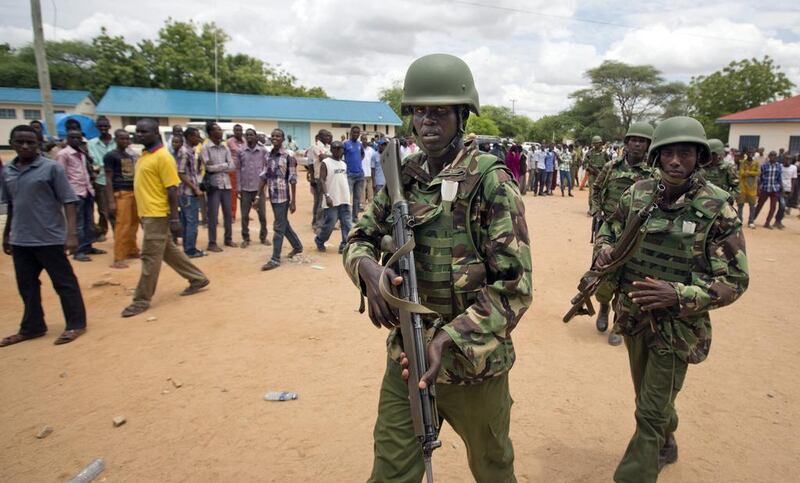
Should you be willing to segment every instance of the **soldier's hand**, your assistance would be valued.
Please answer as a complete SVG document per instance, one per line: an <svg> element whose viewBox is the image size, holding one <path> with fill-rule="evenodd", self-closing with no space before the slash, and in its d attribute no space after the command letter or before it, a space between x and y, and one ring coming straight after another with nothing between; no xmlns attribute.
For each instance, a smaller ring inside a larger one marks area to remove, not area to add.
<svg viewBox="0 0 800 483"><path fill-rule="evenodd" d="M632 301L638 305L645 311L667 308L679 305L679 298L676 290L670 283L648 277L643 281L637 281L633 282L635 289L628 294Z"/></svg>
<svg viewBox="0 0 800 483"><path fill-rule="evenodd" d="M599 252L595 260L595 266L600 267L608 265L611 261L611 256L613 249L610 247L606 247Z"/></svg>
<svg viewBox="0 0 800 483"><path fill-rule="evenodd" d="M382 326L390 329L396 326L398 322L398 317L396 312L384 299L380 292L379 285L381 275L383 268L376 261L369 258L365 258L360 261L358 269L360 277L364 280L366 287L366 294L368 301L368 306L369 316L373 324L378 328ZM399 276L390 268L386 270L386 275L390 283L395 286L399 286L404 280Z"/></svg>
<svg viewBox="0 0 800 483"><path fill-rule="evenodd" d="M434 384L442 366L442 353L454 343L452 339L445 331L438 331L427 348L427 355L428 369L424 374L420 376L419 389L425 389L429 386Z"/></svg>

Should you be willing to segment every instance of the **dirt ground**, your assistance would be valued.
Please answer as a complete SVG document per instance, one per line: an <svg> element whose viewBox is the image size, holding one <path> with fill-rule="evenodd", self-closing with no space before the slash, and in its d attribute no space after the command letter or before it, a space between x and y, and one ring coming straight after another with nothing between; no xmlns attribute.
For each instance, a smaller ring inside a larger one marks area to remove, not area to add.
<svg viewBox="0 0 800 483"><path fill-rule="evenodd" d="M110 270L111 255L97 256L92 263L74 263L88 309L90 331L72 345L51 345L64 326L60 306L48 278L43 275L43 298L51 333L46 337L0 350L0 435L0 482L64 481L98 456L106 460L105 481L365 481L371 469L372 430L385 360L384 333L357 312L358 297L335 251L316 253L310 226L310 196L303 185L297 213L290 220L306 246L307 263L284 263L278 271L259 271L272 249L258 245L245 249L232 249L197 260L212 282L208 290L192 297L177 296L186 283L165 266L151 310L130 320L119 317L139 276L138 261L127 270ZM511 432L516 452L516 471L519 481L564 482L609 481L634 429L633 394L624 347L611 347L586 316L565 325L560 321L590 255L585 190L574 197L525 198L533 253L535 294L532 306L513 334L519 358L510 376L514 400ZM794 295L800 266L796 252L800 237L800 221L793 213L785 231L746 230L751 276L750 289L737 304L713 313L714 341L708 361L690 368L684 388L678 398L680 460L663 471L661 482L782 482L795 480L799 449L800 300ZM462 442L446 425L440 436L444 446L433 454L437 482L471 481ZM16 333L22 311L10 257L0 255L0 335ZM301 395L295 402L266 402L261 398L269 390L291 390ZM35 436L45 424L55 431L43 440ZM127 424L113 428L112 418L125 415ZM102 279L121 284L92 288ZM110 252L112 242L98 244ZM338 245L337 233L328 247Z"/></svg>

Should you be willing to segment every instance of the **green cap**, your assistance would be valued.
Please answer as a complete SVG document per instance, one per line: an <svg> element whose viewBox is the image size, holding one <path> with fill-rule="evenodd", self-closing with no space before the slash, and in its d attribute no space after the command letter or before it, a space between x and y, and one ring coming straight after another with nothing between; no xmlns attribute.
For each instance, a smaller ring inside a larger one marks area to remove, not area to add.
<svg viewBox="0 0 800 483"><path fill-rule="evenodd" d="M594 136L593 136L591 141L592 143L593 144L602 143L603 141L601 137L597 135L596 135Z"/></svg>
<svg viewBox="0 0 800 483"><path fill-rule="evenodd" d="M437 106L464 105L468 106L470 110L479 116L479 98L471 71L465 62L459 58L448 54L430 54L415 60L409 67L405 77L401 107L403 113L408 114L412 106Z"/></svg>
<svg viewBox="0 0 800 483"><path fill-rule="evenodd" d="M693 118L684 116L679 116L665 119L654 129L653 140L649 150L648 157L652 163L660 148L667 145L679 143L693 143L698 145L699 156L698 161L701 165L710 158L710 151L704 128L700 122Z"/></svg>
<svg viewBox="0 0 800 483"><path fill-rule="evenodd" d="M708 140L708 142L711 153L715 153L720 156L724 156L725 152L724 148L724 144L721 140L714 138Z"/></svg>
<svg viewBox="0 0 800 483"><path fill-rule="evenodd" d="M653 136L654 130L651 124L647 122L635 122L630 125L623 142L627 142L629 137L635 136L647 139L651 141L653 140Z"/></svg>

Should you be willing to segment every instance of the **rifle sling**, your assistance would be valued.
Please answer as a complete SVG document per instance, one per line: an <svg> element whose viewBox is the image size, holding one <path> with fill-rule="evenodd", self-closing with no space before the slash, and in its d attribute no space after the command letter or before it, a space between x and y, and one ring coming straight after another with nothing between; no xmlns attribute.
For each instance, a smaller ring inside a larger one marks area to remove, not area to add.
<svg viewBox="0 0 800 483"><path fill-rule="evenodd" d="M413 251L415 244L415 239L412 235L405 244L398 249L390 258L386 263L381 274L379 284L379 289L381 294L388 304L394 308L407 311L411 313L424 314L435 314L436 312L420 304L399 298L392 294L387 284L387 269L393 265L403 256Z"/></svg>

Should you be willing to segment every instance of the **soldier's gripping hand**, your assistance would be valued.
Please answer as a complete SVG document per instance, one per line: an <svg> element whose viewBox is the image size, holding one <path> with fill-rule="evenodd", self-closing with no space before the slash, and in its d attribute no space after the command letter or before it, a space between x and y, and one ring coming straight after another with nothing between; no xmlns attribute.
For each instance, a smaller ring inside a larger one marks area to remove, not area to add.
<svg viewBox="0 0 800 483"><path fill-rule="evenodd" d="M391 329L395 327L398 323L398 316L394 309L387 303L381 294L379 288L379 283L383 267L373 260L369 258L363 258L359 263L358 267L359 275L365 283L369 317L374 325L378 328L382 326ZM395 286L399 286L403 279L392 270L389 267L386 271L386 275L390 283Z"/></svg>
<svg viewBox="0 0 800 483"><path fill-rule="evenodd" d="M677 292L674 286L667 282L648 277L643 281L637 281L633 282L635 289L630 292L629 296L633 302L640 306L641 309L645 311L668 308L679 305L679 300Z"/></svg>
<svg viewBox="0 0 800 483"><path fill-rule="evenodd" d="M611 261L611 256L614 249L610 247L607 247L599 251L595 260L594 265L596 267L600 267L607 266Z"/></svg>
<svg viewBox="0 0 800 483"><path fill-rule="evenodd" d="M454 343L452 339L445 331L438 331L427 347L427 358L428 368L426 372L420 376L419 385L420 390L434 384L442 366L442 353ZM409 361L405 353L401 353L401 377L407 381L409 377Z"/></svg>

